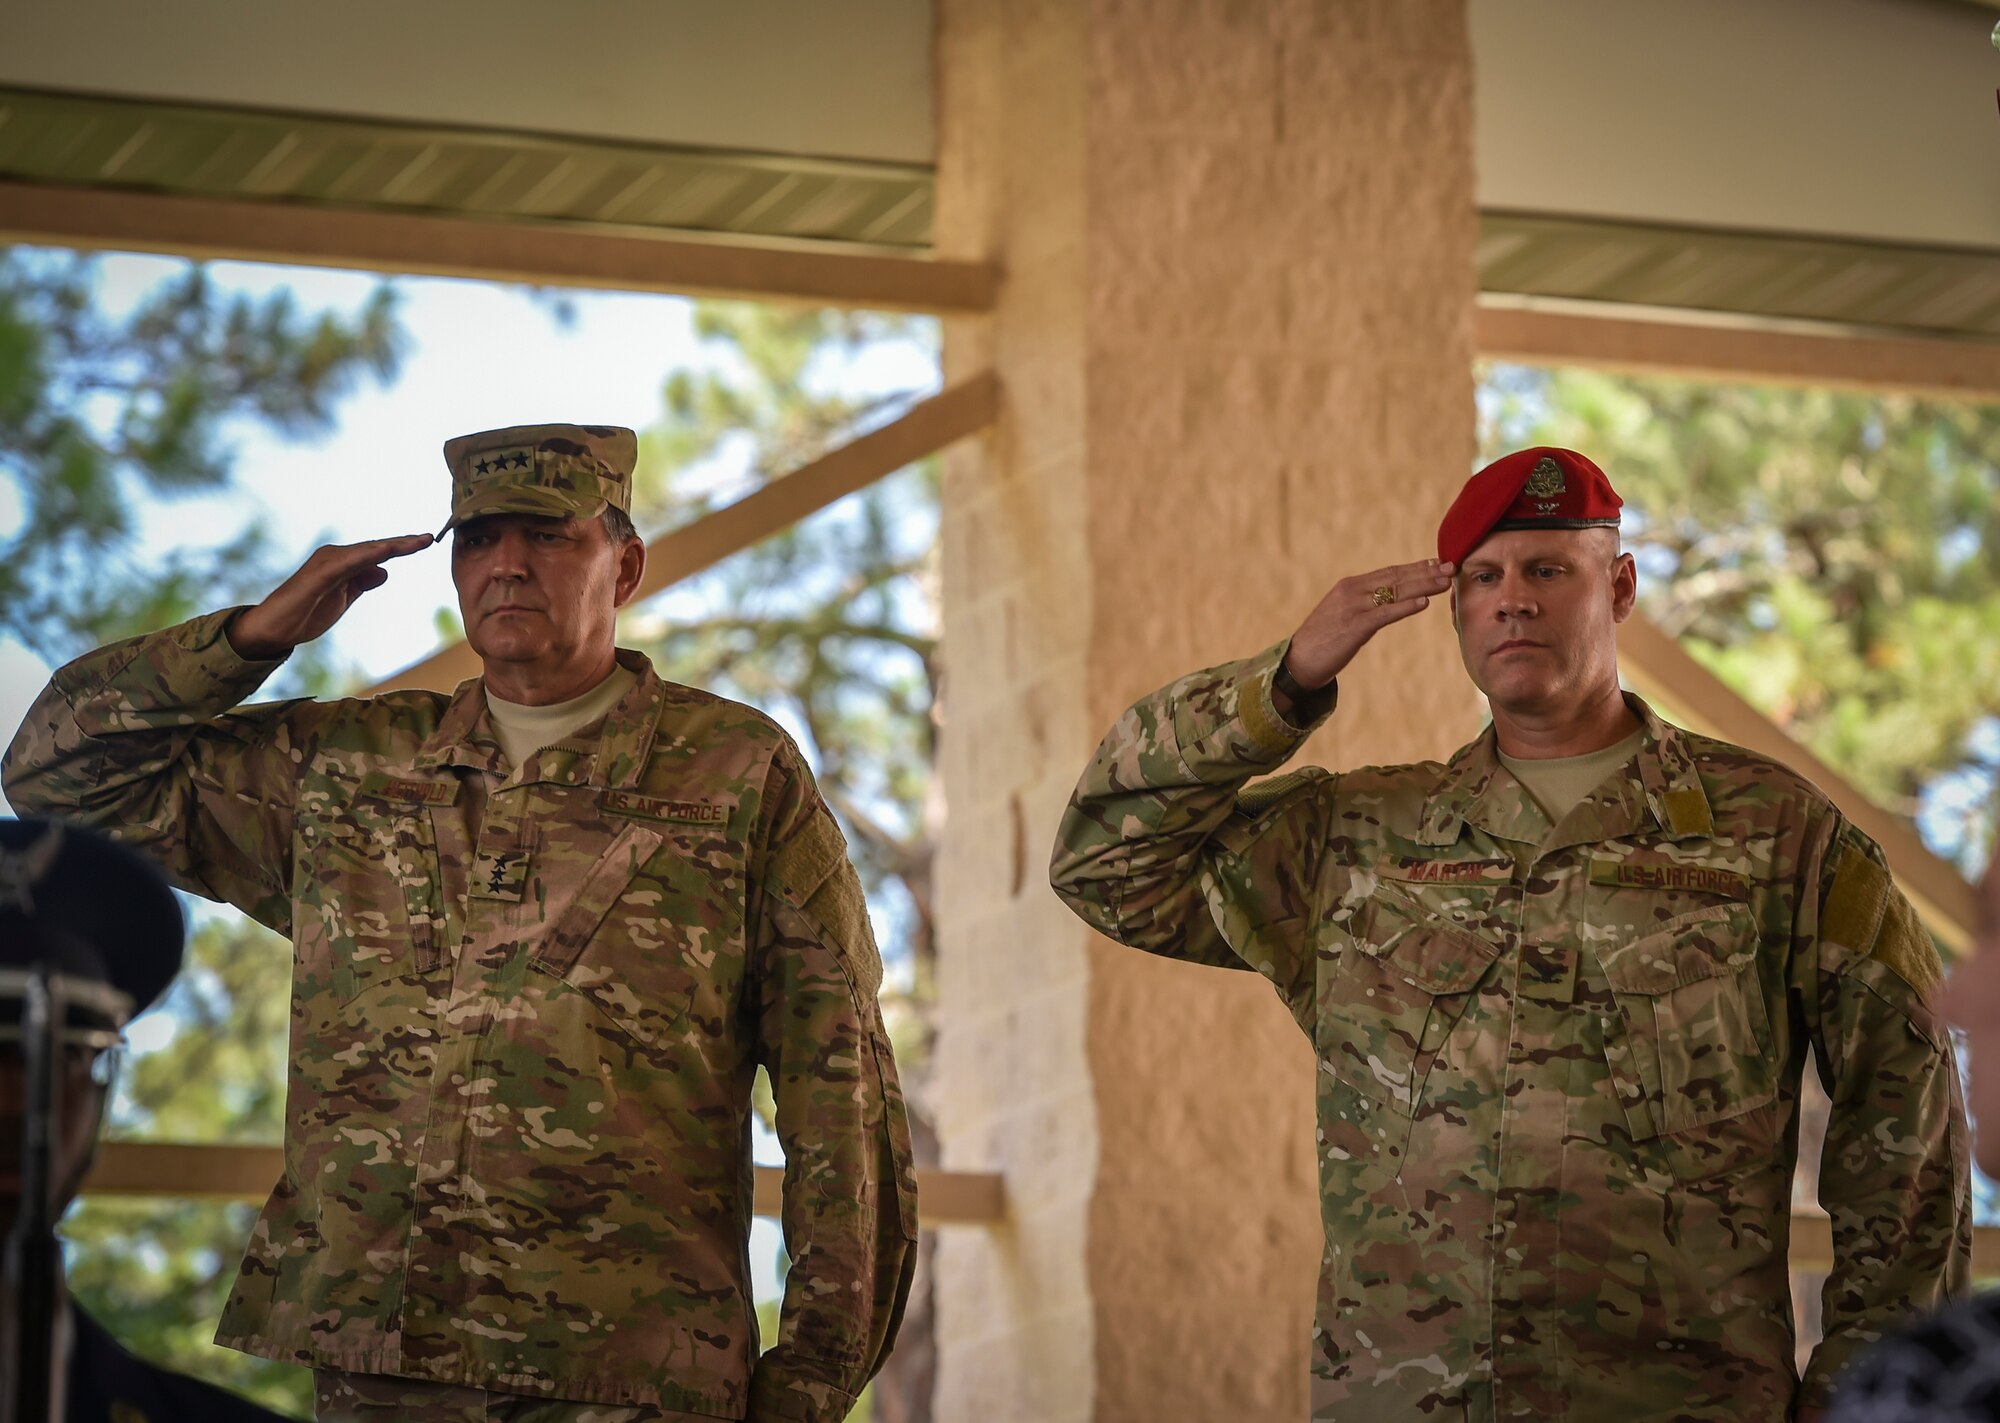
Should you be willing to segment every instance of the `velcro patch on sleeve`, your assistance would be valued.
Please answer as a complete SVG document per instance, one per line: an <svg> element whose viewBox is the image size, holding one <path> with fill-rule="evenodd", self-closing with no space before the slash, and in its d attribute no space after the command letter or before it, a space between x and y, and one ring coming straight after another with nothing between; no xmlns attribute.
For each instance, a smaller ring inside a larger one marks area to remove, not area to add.
<svg viewBox="0 0 2000 1423"><path fill-rule="evenodd" d="M1851 845L1844 849L1821 914L1821 936L1883 963L1921 995L1928 998L1942 983L1943 971L1935 944L1908 901L1896 890L1891 875L1863 851Z"/></svg>
<svg viewBox="0 0 2000 1423"><path fill-rule="evenodd" d="M846 843L831 815L822 810L776 852L767 870L771 890L786 903L814 922L825 936L827 948L839 956L863 1002L873 1002L879 992L883 971L859 880L848 864Z"/></svg>

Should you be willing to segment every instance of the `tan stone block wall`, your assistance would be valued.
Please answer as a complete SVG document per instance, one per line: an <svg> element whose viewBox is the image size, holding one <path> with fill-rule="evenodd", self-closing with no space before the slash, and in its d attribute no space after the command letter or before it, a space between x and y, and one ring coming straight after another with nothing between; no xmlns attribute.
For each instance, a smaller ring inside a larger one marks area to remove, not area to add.
<svg viewBox="0 0 2000 1423"><path fill-rule="evenodd" d="M949 815L938 885L951 952L940 955L940 991L950 1026L939 1042L937 1094L945 1166L1005 1169L1012 1207L1008 1226L991 1232L947 1231L939 1240L937 1271L938 1419L1067 1423L1093 1417L1094 1323L1083 1245L1097 1158L1096 1113L1085 1053L1086 934L1046 889L1047 830L1068 794L1075 746L1089 738L1082 698L1089 630L1081 618L1088 556L1083 518L1083 301L1081 11L1065 4L943 6L939 80L953 90L940 143L940 247L1003 254L1010 272L1005 320L954 324L945 344L948 378L997 364L1008 382L1009 417L983 442L947 456L943 537L944 596L951 624L941 762Z"/></svg>
<svg viewBox="0 0 2000 1423"><path fill-rule="evenodd" d="M996 315L947 328L947 372L999 369L1007 408L993 435L947 460L944 593L950 680L942 765L950 818L941 876L943 1033L939 1089L946 1164L1005 1170L1014 1213L1003 1231L946 1233L939 1251L939 1419L1288 1420L1304 1417L1313 1281L1320 1255L1308 1044L1260 978L1162 962L1087 935L1046 890L1045 863L1058 814L1093 744L1132 698L1186 670L1253 652L1285 635L1339 575L1430 553L1436 520L1473 458L1471 80L1462 0L943 0L940 9L939 249L999 259L1008 276ZM1476 710L1441 609L1367 652L1344 679L1341 714L1310 751L1334 766L1447 752L1477 728Z"/></svg>

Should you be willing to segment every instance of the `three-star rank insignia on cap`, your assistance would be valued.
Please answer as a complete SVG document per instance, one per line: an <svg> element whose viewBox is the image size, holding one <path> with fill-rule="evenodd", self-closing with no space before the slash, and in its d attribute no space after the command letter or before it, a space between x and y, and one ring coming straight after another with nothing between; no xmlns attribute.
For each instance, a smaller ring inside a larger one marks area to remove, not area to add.
<svg viewBox="0 0 2000 1423"><path fill-rule="evenodd" d="M492 451L484 454L469 464L470 473L478 475L496 474L510 470L527 470L534 466L534 451L525 447L517 449Z"/></svg>
<svg viewBox="0 0 2000 1423"><path fill-rule="evenodd" d="M1553 499L1563 494L1567 488L1561 466L1553 458L1544 456L1535 465L1523 489L1525 496L1535 499Z"/></svg>

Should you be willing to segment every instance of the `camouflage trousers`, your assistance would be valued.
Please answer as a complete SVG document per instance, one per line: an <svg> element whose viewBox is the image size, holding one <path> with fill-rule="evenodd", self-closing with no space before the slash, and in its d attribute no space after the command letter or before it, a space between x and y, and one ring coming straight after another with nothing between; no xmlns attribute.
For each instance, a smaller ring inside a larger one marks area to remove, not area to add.
<svg viewBox="0 0 2000 1423"><path fill-rule="evenodd" d="M679 1423L696 1417L643 1405L600 1404L511 1394L408 1378L322 1369L315 1371L315 1423Z"/></svg>

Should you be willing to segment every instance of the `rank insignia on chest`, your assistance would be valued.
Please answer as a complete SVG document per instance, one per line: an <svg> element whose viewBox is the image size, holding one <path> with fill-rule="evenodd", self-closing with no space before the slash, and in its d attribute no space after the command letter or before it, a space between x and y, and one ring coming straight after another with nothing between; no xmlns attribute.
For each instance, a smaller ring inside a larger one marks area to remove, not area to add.
<svg viewBox="0 0 2000 1423"><path fill-rule="evenodd" d="M518 902L524 895L530 856L526 849L498 849L479 852L473 860L470 877L470 894L478 898Z"/></svg>

